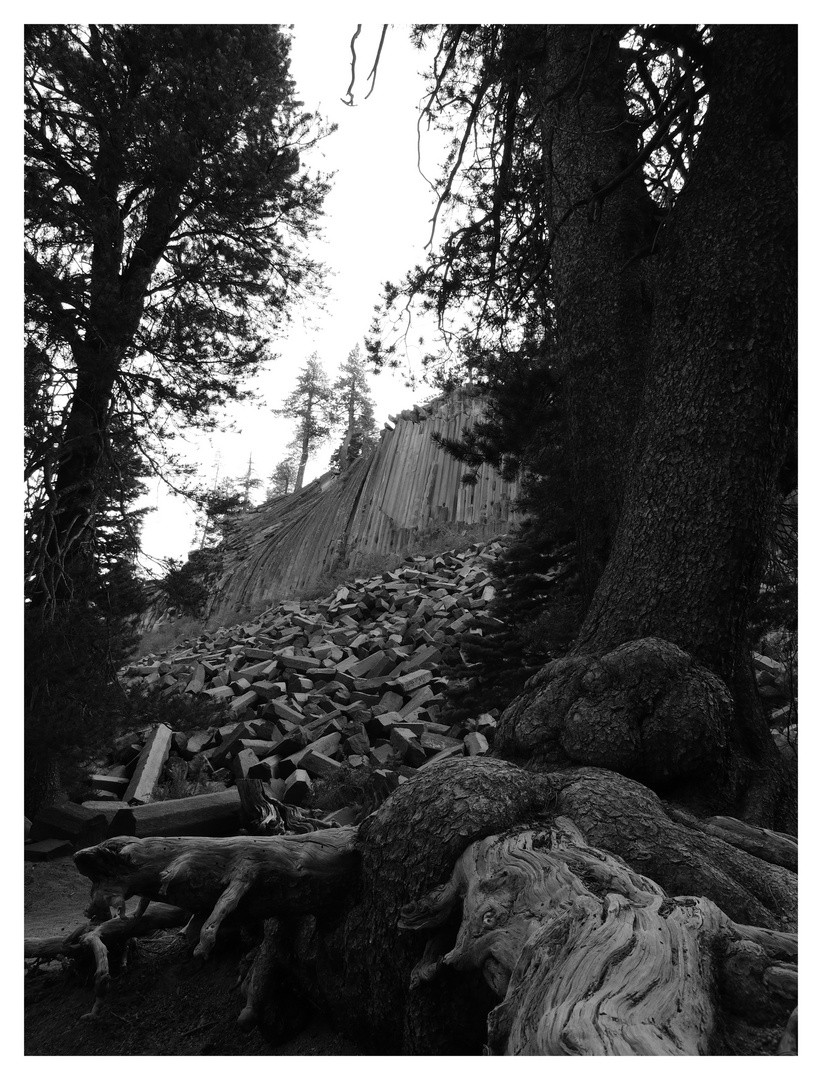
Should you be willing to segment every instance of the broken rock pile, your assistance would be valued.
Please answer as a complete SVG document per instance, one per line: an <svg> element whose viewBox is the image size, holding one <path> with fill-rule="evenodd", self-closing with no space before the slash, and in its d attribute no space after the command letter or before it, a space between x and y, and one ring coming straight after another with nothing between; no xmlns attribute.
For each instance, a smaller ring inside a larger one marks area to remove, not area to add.
<svg viewBox="0 0 822 1080"><path fill-rule="evenodd" d="M432 763L455 754L484 755L492 745L497 716L489 712L454 725L443 721L444 668L464 661L459 652L465 636L500 628L485 610L495 594L489 567L502 551L499 539L431 558L414 556L398 569L340 586L326 599L282 602L245 625L222 629L184 642L163 656L146 657L121 672L122 683L135 688L155 688L172 699L178 695L225 703L231 722L184 733L164 724L122 736L90 782L94 795L62 820L58 808L48 808L32 824L32 839L71 841L77 846L101 835L230 835L242 825L238 780L261 779L271 797L297 807L310 807L318 783L364 768L390 791ZM197 784L202 793L185 798L157 800L158 786ZM355 806L333 807L329 817L340 825L356 819Z"/></svg>

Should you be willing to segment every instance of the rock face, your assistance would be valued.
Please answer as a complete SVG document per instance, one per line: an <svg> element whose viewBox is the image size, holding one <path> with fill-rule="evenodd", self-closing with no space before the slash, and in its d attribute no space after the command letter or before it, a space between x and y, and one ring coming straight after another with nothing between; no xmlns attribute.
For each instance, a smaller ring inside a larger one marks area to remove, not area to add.
<svg viewBox="0 0 822 1080"><path fill-rule="evenodd" d="M341 474L328 473L299 491L272 501L241 516L232 526L223 549L223 574L211 599L210 610L254 608L288 592L304 594L330 569L356 569L368 556L401 552L413 537L445 523L470 525L475 535L490 537L508 531L516 518L513 508L519 484L505 481L487 464L480 468L475 486L460 483L465 468L432 440L434 434L454 439L482 418L485 399L459 390L427 405L404 411L384 430L377 448Z"/></svg>

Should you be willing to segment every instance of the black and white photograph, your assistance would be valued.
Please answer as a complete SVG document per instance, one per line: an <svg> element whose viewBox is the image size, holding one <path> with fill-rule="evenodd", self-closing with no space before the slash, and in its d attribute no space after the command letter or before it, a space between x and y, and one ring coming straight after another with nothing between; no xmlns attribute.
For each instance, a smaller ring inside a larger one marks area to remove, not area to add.
<svg viewBox="0 0 822 1080"><path fill-rule="evenodd" d="M97 5L143 21L41 21L36 5L9 34L24 93L21 171L24 500L22 678L21 772L25 820L23 1057L796 1057L798 1053L798 48L803 25L777 6L713 22L535 23L555 9L455 5L455 22L416 22L410 6L206 8Z"/></svg>

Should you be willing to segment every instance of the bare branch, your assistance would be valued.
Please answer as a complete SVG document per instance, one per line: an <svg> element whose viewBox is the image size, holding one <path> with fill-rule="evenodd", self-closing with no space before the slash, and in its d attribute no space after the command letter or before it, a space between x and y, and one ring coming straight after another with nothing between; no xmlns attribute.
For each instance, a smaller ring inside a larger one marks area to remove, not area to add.
<svg viewBox="0 0 822 1080"><path fill-rule="evenodd" d="M362 28L362 24L357 24L357 28L351 39L350 46L352 56L351 65L351 80L346 93L347 100L341 97L341 101L347 106L354 107L353 90L356 78L356 65L357 59L355 46L355 42L360 33Z"/></svg>

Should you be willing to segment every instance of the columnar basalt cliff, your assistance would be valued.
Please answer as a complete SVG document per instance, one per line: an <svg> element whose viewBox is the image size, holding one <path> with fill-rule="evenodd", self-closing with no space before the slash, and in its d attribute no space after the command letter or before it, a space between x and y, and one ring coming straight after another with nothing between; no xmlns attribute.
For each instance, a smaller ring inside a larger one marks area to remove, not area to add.
<svg viewBox="0 0 822 1080"><path fill-rule="evenodd" d="M232 525L223 552L223 574L211 599L211 611L227 606L237 610L268 603L284 593L308 590L331 570L352 569L370 555L400 553L417 537L442 524L470 526L476 539L508 531L516 516L514 506L519 484L505 481L490 466L483 465L473 486L460 483L465 467L440 448L431 437L434 432L453 439L481 419L485 399L461 390L402 413L384 430L378 446L340 475L329 472L299 491L271 501L238 518Z"/></svg>

